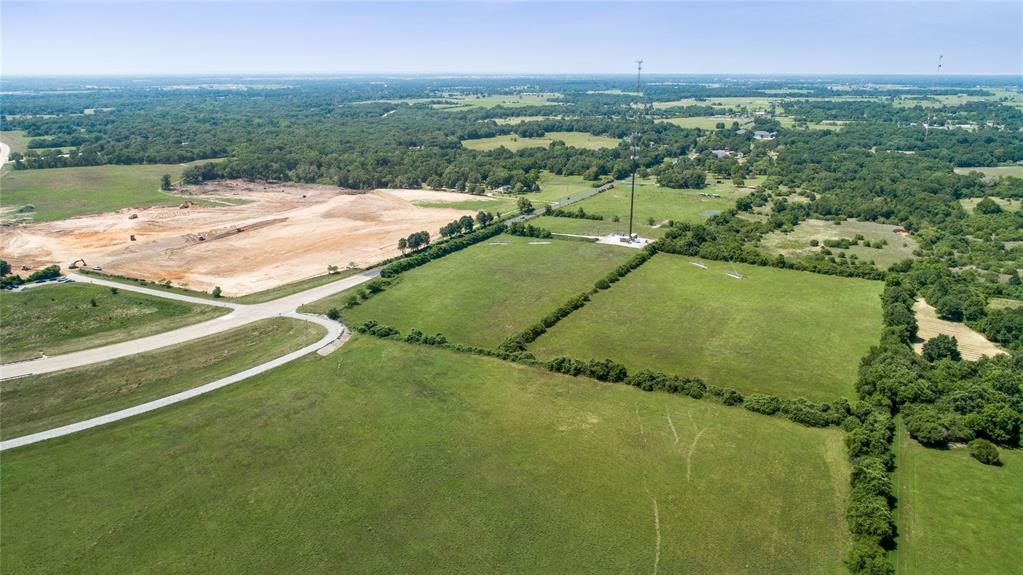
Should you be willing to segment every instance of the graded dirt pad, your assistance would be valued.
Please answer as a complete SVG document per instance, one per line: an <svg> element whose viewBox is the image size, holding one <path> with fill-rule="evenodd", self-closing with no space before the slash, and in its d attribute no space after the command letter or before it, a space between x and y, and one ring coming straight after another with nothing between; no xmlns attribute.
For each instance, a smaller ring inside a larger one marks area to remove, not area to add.
<svg viewBox="0 0 1023 575"><path fill-rule="evenodd" d="M967 360L974 361L985 355L990 357L1007 352L1000 348L985 337L964 324L944 320L939 318L935 309L922 299L918 299L913 307L918 324L918 331L917 340L914 344L914 350L918 353L922 353L923 343L940 334L948 335L956 338L961 356Z"/></svg>
<svg viewBox="0 0 1023 575"><path fill-rule="evenodd" d="M158 281L163 279L195 289L208 290L220 285L226 295L242 295L325 273L328 265L363 267L398 254L397 239L424 229L436 237L441 226L471 212L448 208L426 208L413 205L412 201L455 202L466 200L464 194L418 190L389 190L355 191L325 186L228 181L205 184L188 190L194 197L223 204L215 208L190 205L125 210L46 223L3 227L0 236L0 255L18 271L23 264L32 269L55 263L64 268L80 257L90 266L101 266L104 272Z"/></svg>

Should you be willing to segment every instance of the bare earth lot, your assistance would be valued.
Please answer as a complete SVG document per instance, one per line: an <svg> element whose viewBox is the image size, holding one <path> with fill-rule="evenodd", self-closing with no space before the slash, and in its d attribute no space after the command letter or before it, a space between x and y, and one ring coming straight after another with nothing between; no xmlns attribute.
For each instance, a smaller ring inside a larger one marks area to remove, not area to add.
<svg viewBox="0 0 1023 575"><path fill-rule="evenodd" d="M326 186L225 181L192 188L195 198L222 204L216 207L162 207L124 210L45 223L5 227L0 234L0 257L9 260L17 271L23 264L32 269L51 264L65 266L82 257L90 267L100 265L105 272L159 281L164 279L196 289L207 290L219 285L227 296L245 294L325 273L328 265L365 266L398 254L397 239L419 230L428 230L435 238L441 225L471 212L459 209L415 206L412 201L427 201L433 204L464 201L465 194L416 190L353 191Z"/></svg>
<svg viewBox="0 0 1023 575"><path fill-rule="evenodd" d="M1006 352L984 336L964 324L945 320L938 317L936 310L922 299L918 299L913 307L918 324L918 341L914 343L914 350L922 354L923 342L942 334L951 336L957 339L959 351L964 359L974 361L985 355L991 357Z"/></svg>

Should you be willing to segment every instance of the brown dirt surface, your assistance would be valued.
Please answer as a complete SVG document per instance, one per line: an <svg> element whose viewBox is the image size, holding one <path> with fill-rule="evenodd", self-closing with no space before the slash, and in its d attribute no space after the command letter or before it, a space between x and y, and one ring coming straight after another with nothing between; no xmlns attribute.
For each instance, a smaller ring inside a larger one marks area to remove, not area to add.
<svg viewBox="0 0 1023 575"><path fill-rule="evenodd" d="M918 353L922 353L923 342L941 334L952 336L956 338L961 356L966 360L974 361L985 355L990 357L1007 352L990 341L985 337L964 324L945 320L939 318L935 309L922 299L918 299L913 307L918 324L918 331L917 340L914 344L914 350Z"/></svg>
<svg viewBox="0 0 1023 575"><path fill-rule="evenodd" d="M472 212L448 208L426 208L413 205L412 201L455 202L466 200L465 194L419 190L389 190L355 191L326 186L233 181L220 181L190 188L184 192L212 203L215 207L184 206L129 209L47 223L3 226L0 230L0 255L17 270L23 265L33 269L54 263L64 267L82 257L89 267L101 266L105 272L158 281L163 279L195 289L208 290L220 285L226 295L242 295L326 273L328 265L365 267L398 254L397 239L425 229L437 238L440 226Z"/></svg>

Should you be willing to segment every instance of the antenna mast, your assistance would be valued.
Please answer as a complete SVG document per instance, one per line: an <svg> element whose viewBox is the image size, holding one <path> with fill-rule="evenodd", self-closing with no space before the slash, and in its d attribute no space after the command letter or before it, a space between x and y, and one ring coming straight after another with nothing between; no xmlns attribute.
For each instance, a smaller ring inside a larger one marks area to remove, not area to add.
<svg viewBox="0 0 1023 575"><path fill-rule="evenodd" d="M636 60L637 66L636 91L637 100L636 123L636 131L633 132L630 144L630 157L632 161L632 169L630 201L629 225L628 230L628 241L632 242L633 226L634 200L636 185L636 174L639 166L640 140L639 128L641 124L642 117L641 86L641 75L643 60Z"/></svg>

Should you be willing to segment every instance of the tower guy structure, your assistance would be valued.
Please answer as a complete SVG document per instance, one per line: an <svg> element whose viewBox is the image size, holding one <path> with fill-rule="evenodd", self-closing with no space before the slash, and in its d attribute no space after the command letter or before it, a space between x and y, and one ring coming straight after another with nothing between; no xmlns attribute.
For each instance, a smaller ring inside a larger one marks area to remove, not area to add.
<svg viewBox="0 0 1023 575"><path fill-rule="evenodd" d="M634 198L635 200L636 178L639 165L640 143L640 133L639 131L642 119L641 79L641 75L643 60L641 59L636 61L637 65L636 94L637 98L636 105L636 129L632 134L630 140L630 157L632 164L629 222L628 231L628 238L631 243L633 234Z"/></svg>

